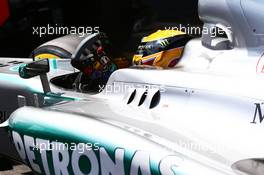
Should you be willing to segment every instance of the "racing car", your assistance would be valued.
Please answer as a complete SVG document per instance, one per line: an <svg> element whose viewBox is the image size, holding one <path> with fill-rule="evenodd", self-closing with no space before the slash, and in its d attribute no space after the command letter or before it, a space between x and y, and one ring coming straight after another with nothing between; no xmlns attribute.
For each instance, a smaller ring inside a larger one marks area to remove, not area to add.
<svg viewBox="0 0 264 175"><path fill-rule="evenodd" d="M264 3L256 0L199 0L199 15L204 24L204 30L201 38L192 40L187 43L181 59L173 68L161 69L154 67L134 66L130 68L117 70L110 77L106 85L102 86L97 94L87 93L73 89L73 84L80 73L71 65L71 59L42 59L31 62L27 59L18 59L6 58L1 60L0 79L1 115L4 121L1 125L1 141L8 137L11 141L1 142L1 154L14 159L19 160L29 166L35 174L113 174L168 175L172 174L189 175L263 175L264 170L263 157L264 142L262 141L263 123L263 112L264 64L263 9ZM94 35L90 35L82 41L73 57L83 53ZM224 31L225 35L213 36L213 31L219 28ZM10 151L13 147L16 151Z"/></svg>

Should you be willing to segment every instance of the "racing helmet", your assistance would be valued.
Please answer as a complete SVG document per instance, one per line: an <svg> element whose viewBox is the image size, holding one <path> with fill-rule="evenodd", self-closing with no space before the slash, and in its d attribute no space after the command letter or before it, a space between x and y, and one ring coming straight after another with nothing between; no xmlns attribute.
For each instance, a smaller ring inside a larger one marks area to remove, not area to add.
<svg viewBox="0 0 264 175"><path fill-rule="evenodd" d="M158 31L150 35L143 38L139 47L136 53L133 58L133 65L141 65L156 66L164 68L174 67L179 61L182 55L184 48L186 44L191 38L190 36L183 32L176 30L158 30Z"/></svg>

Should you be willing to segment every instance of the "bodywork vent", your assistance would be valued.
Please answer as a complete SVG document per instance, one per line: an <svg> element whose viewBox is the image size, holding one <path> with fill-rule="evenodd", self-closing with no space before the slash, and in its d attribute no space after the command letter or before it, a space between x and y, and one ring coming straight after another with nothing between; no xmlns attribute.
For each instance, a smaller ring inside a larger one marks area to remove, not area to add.
<svg viewBox="0 0 264 175"><path fill-rule="evenodd" d="M128 105L133 105L139 107L143 106L144 107L150 109L152 109L158 106L159 103L161 98L160 90L158 89L145 89L141 88L139 89L131 89L129 90L127 95L125 96L125 100Z"/></svg>

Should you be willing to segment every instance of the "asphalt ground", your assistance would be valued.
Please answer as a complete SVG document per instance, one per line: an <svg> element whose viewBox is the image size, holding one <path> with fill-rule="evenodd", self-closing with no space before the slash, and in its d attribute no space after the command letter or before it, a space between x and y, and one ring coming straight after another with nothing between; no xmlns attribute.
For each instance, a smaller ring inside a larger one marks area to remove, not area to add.
<svg viewBox="0 0 264 175"><path fill-rule="evenodd" d="M0 175L33 175L33 174L30 168L26 166L21 164L14 161L8 160L2 157L0 157Z"/></svg>
<svg viewBox="0 0 264 175"><path fill-rule="evenodd" d="M30 169L31 168L26 167L28 166L22 165L14 165L12 170L0 171L0 175L33 175L33 174Z"/></svg>

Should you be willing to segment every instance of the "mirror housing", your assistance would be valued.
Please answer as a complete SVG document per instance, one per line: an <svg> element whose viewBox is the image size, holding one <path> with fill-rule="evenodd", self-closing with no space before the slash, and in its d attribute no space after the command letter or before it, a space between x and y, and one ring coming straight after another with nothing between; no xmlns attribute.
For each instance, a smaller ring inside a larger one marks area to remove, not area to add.
<svg viewBox="0 0 264 175"><path fill-rule="evenodd" d="M33 77L42 75L48 73L50 70L49 63L48 59L42 59L37 61L36 61L26 64L21 65L19 68L19 73L20 77L24 79L28 79Z"/></svg>
<svg viewBox="0 0 264 175"><path fill-rule="evenodd" d="M26 79L32 78L36 76L40 76L40 78L42 85L44 93L48 93L51 92L51 91L48 79L47 74L50 70L49 61L48 59L42 59L30 63L21 65L19 68L19 74L21 78Z"/></svg>
<svg viewBox="0 0 264 175"><path fill-rule="evenodd" d="M202 39L202 45L207 48L209 49L216 50L229 50L234 48L233 45L233 34L231 30L227 27L223 25L219 24L215 24L205 23L203 28ZM226 35L226 37L221 37L213 36L212 29L216 30L217 28L221 29Z"/></svg>

